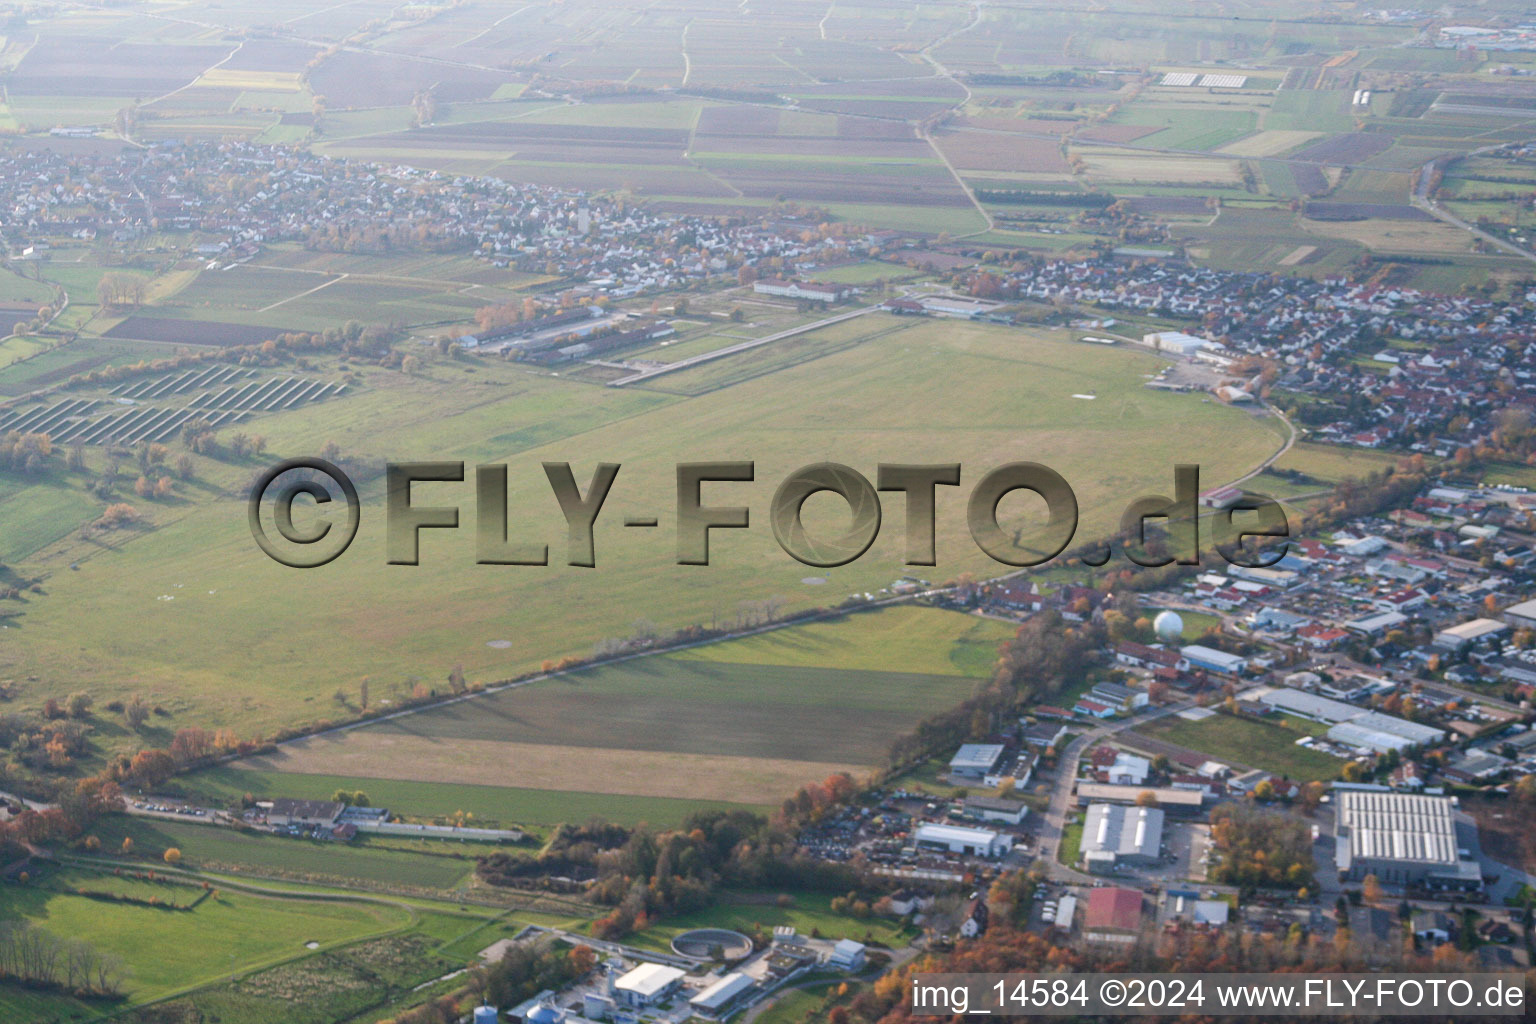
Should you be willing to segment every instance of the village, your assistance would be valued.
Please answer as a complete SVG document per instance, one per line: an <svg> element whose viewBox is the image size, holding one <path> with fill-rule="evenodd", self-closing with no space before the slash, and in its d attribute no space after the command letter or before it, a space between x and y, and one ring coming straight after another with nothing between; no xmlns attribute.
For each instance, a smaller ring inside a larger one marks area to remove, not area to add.
<svg viewBox="0 0 1536 1024"><path fill-rule="evenodd" d="M1227 271L1115 249L1074 259L1012 254L902 232L826 223L818 211L786 209L755 218L674 214L617 198L399 166L389 167L246 143L164 143L132 156L31 152L0 158L0 188L12 197L0 232L10 253L22 261L48 259L53 249L105 244L129 254L173 242L215 270L232 270L257 260L266 245L284 242L347 252L461 251L490 266L546 275L553 281L534 296L541 312L489 330L457 330L446 335L465 352L552 361L590 358L666 338L674 329L666 319L615 303L666 295L672 310L679 290L740 288L814 309L874 300L892 313L1008 323L1040 322L1083 327L1086 340L1146 345L1202 372L1192 379L1228 402L1262 402L1285 394L1296 423L1317 440L1367 448L1395 447L1446 459L1476 448L1500 431L1529 430L1536 385L1536 357L1521 341L1536 324L1530 279L1513 285L1508 300L1473 292L1452 296L1393 286L1368 269L1355 279ZM815 280L818 272L866 259L884 259L929 275L930 288L834 284ZM1149 385L1183 389L1185 373Z"/></svg>

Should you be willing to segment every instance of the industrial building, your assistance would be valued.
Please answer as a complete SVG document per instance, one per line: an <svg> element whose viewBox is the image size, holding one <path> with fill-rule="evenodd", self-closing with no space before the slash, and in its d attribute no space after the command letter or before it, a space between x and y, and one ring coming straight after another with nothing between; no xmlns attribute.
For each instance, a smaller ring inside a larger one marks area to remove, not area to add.
<svg viewBox="0 0 1536 1024"><path fill-rule="evenodd" d="M1514 628L1536 629L1536 598L1513 605L1505 609L1503 613L1504 621Z"/></svg>
<svg viewBox="0 0 1536 1024"><path fill-rule="evenodd" d="M677 991L685 975L684 971L678 968L656 963L642 963L615 980L613 987L615 1000L631 1008L645 1008L664 1001Z"/></svg>
<svg viewBox="0 0 1536 1024"><path fill-rule="evenodd" d="M1446 736L1445 730L1399 718L1319 695L1284 687L1278 687L1257 692L1257 698L1261 703L1293 715L1332 726L1327 738L1339 743L1377 752L1399 751L1441 742Z"/></svg>
<svg viewBox="0 0 1536 1024"><path fill-rule="evenodd" d="M1332 742L1357 749L1382 754L1392 751L1403 752L1415 745L1408 738L1350 722L1344 722L1331 726L1325 736Z"/></svg>
<svg viewBox="0 0 1536 1024"><path fill-rule="evenodd" d="M1012 848L1012 840L1010 836L989 830L931 823L925 823L918 826L914 834L914 843L919 849L938 850L961 855L994 858L1004 855Z"/></svg>
<svg viewBox="0 0 1536 1024"><path fill-rule="evenodd" d="M1384 884L1443 891L1478 891L1483 887L1479 863L1465 856L1458 840L1453 799L1449 797L1335 787L1336 818L1335 823L1336 863L1340 879L1359 882L1371 874Z"/></svg>
<svg viewBox="0 0 1536 1024"><path fill-rule="evenodd" d="M1189 357L1205 349L1222 351L1224 346L1212 340L1178 331L1164 331L1145 334L1142 343L1158 351Z"/></svg>
<svg viewBox="0 0 1536 1024"><path fill-rule="evenodd" d="M756 987L755 979L745 973L738 971L727 974L703 989L689 1000L690 1008L703 1015L713 1017L719 1016Z"/></svg>
<svg viewBox="0 0 1536 1024"><path fill-rule="evenodd" d="M271 801L270 806L264 807L260 802L256 806L264 810L267 823L273 826L309 826L334 825L343 813L344 805L335 801L300 800L285 798L278 798Z"/></svg>
<svg viewBox="0 0 1536 1024"><path fill-rule="evenodd" d="M1087 941L1125 945L1134 944L1141 931L1143 899L1140 891L1125 888L1107 887L1090 891L1084 918L1083 935Z"/></svg>
<svg viewBox="0 0 1536 1024"><path fill-rule="evenodd" d="M816 281L808 281L773 279L764 279L754 282L754 292L758 294L831 303L840 301L852 292L848 286Z"/></svg>
<svg viewBox="0 0 1536 1024"><path fill-rule="evenodd" d="M1180 654L1192 667L1205 669L1214 673L1237 676L1246 670L1249 661L1245 658L1202 645L1195 644L1182 647Z"/></svg>
<svg viewBox="0 0 1536 1024"><path fill-rule="evenodd" d="M1477 618L1437 632L1433 639L1433 646L1452 651L1460 651L1469 647L1482 646L1491 643L1509 632L1511 627L1505 622L1487 618Z"/></svg>
<svg viewBox="0 0 1536 1024"><path fill-rule="evenodd" d="M1165 814L1160 808L1098 803L1088 806L1081 843L1082 859L1088 870L1096 872L1108 871L1121 864L1147 864L1156 862L1160 855Z"/></svg>
<svg viewBox="0 0 1536 1024"><path fill-rule="evenodd" d="M1150 793L1158 806L1166 811L1181 811L1189 813L1198 813L1205 802L1206 797L1202 791L1171 786L1161 787L1110 784L1081 781L1077 785L1077 800L1080 805L1089 805L1100 802L1133 805L1146 794Z"/></svg>
<svg viewBox="0 0 1536 1024"><path fill-rule="evenodd" d="M1003 757L1005 747L1000 744L986 744L966 743L961 746L949 762L949 775L980 780L992 773Z"/></svg>
<svg viewBox="0 0 1536 1024"><path fill-rule="evenodd" d="M966 817L982 821L997 822L1010 825L1020 825L1028 813L1028 805L1022 801L990 796L976 796L965 799L963 810Z"/></svg>

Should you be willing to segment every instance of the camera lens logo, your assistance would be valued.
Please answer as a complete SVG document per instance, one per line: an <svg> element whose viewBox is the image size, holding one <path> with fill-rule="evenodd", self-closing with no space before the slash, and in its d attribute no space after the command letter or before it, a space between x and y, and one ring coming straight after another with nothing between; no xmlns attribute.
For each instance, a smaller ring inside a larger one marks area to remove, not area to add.
<svg viewBox="0 0 1536 1024"><path fill-rule="evenodd" d="M248 505L248 520L253 538L264 553L277 562L293 568L315 568L329 563L341 555L354 539L359 526L361 505L355 486L348 476L334 464L320 458L295 458L280 462L266 471L253 483ZM302 529L293 522L294 500L301 495L308 496L319 509L329 505L338 490L346 502L346 520L344 525L319 517ZM263 506L270 506L271 524L278 536L271 536L263 519Z"/></svg>

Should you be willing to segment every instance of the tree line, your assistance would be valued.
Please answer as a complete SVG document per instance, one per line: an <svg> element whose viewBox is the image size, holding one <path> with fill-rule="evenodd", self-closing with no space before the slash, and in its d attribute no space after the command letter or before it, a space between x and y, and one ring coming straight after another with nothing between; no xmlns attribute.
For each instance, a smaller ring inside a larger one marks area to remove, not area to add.
<svg viewBox="0 0 1536 1024"><path fill-rule="evenodd" d="M0 921L0 979L12 980L26 986L55 989L83 997L116 998L121 996L125 970L120 959L113 955L103 954L82 940L61 938L22 918Z"/></svg>
<svg viewBox="0 0 1536 1024"><path fill-rule="evenodd" d="M560 826L536 858L502 851L478 859L477 874L490 884L522 888L578 888L610 911L593 923L592 936L613 941L661 919L702 909L713 903L720 888L788 888L839 893L857 889L861 881L857 868L823 861L797 850L798 821L781 816L773 820L746 811L703 811L689 816L678 830L657 832L643 826L632 829L604 822ZM845 775L834 791L844 800L857 790ZM817 806L832 807L831 791L823 784Z"/></svg>

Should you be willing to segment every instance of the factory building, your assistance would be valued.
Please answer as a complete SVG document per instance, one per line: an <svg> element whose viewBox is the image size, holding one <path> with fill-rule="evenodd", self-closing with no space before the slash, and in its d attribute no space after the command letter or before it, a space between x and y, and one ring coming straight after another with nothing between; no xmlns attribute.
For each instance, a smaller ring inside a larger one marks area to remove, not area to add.
<svg viewBox="0 0 1536 1024"><path fill-rule="evenodd" d="M1001 761L1006 748L1000 744L989 744L963 743L949 762L949 775L960 778L980 780L992 773Z"/></svg>
<svg viewBox="0 0 1536 1024"><path fill-rule="evenodd" d="M1089 942L1128 945L1134 944L1142 931L1143 899L1141 892L1131 888L1094 888L1089 894L1083 929L1084 938Z"/></svg>
<svg viewBox="0 0 1536 1024"><path fill-rule="evenodd" d="M1021 801L989 796L968 797L964 802L963 810L966 817L982 821L997 822L1009 825L1020 825L1028 813L1028 805Z"/></svg>
<svg viewBox="0 0 1536 1024"><path fill-rule="evenodd" d="M1159 351L1187 357L1195 355L1203 350L1224 351L1224 346L1213 340L1178 331L1163 331L1145 334L1143 338L1143 344Z"/></svg>
<svg viewBox="0 0 1536 1024"><path fill-rule="evenodd" d="M1399 751L1441 742L1447 734L1442 729L1406 720L1319 695L1284 687L1260 691L1256 698L1262 703L1281 711L1332 726L1327 737L1340 743L1378 752L1394 749Z"/></svg>
<svg viewBox="0 0 1536 1024"><path fill-rule="evenodd" d="M1106 872L1121 864L1147 864L1157 862L1161 851L1165 813L1159 808L1096 803L1088 806L1081 843L1083 862L1089 871Z"/></svg>
<svg viewBox="0 0 1536 1024"><path fill-rule="evenodd" d="M1488 618L1477 618L1442 630L1436 633L1433 639L1433 645L1438 648L1456 652L1472 647L1486 646L1498 641L1509 632L1511 627L1508 623Z"/></svg>
<svg viewBox="0 0 1536 1024"><path fill-rule="evenodd" d="M1503 613L1504 621L1514 628L1536 629L1536 598L1513 605L1505 609Z"/></svg>
<svg viewBox="0 0 1536 1024"><path fill-rule="evenodd" d="M1355 789L1336 789L1336 863L1340 879L1358 883L1371 874L1384 884L1441 891L1480 891L1482 886L1480 865L1465 855L1458 839L1453 800L1449 797Z"/></svg>
<svg viewBox="0 0 1536 1024"><path fill-rule="evenodd" d="M689 1004L692 1009L704 1016L717 1017L737 1003L741 998L755 988L756 982L752 977L745 973L738 971L727 974L703 989L690 1000Z"/></svg>
<svg viewBox="0 0 1536 1024"><path fill-rule="evenodd" d="M1181 649L1181 655L1192 667L1205 669L1210 672L1234 676L1242 674L1247 668L1248 662L1245 658L1202 645L1189 645Z"/></svg>
<svg viewBox="0 0 1536 1024"><path fill-rule="evenodd" d="M648 1007L664 1001L677 991L685 975L683 970L662 964L643 962L614 981L613 989L616 1000L624 1005L634 1008Z"/></svg>
<svg viewBox="0 0 1536 1024"><path fill-rule="evenodd" d="M1012 847L1012 837L991 830L930 823L925 823L918 826L914 834L914 842L918 849L937 850L965 856L995 858L1006 854Z"/></svg>

